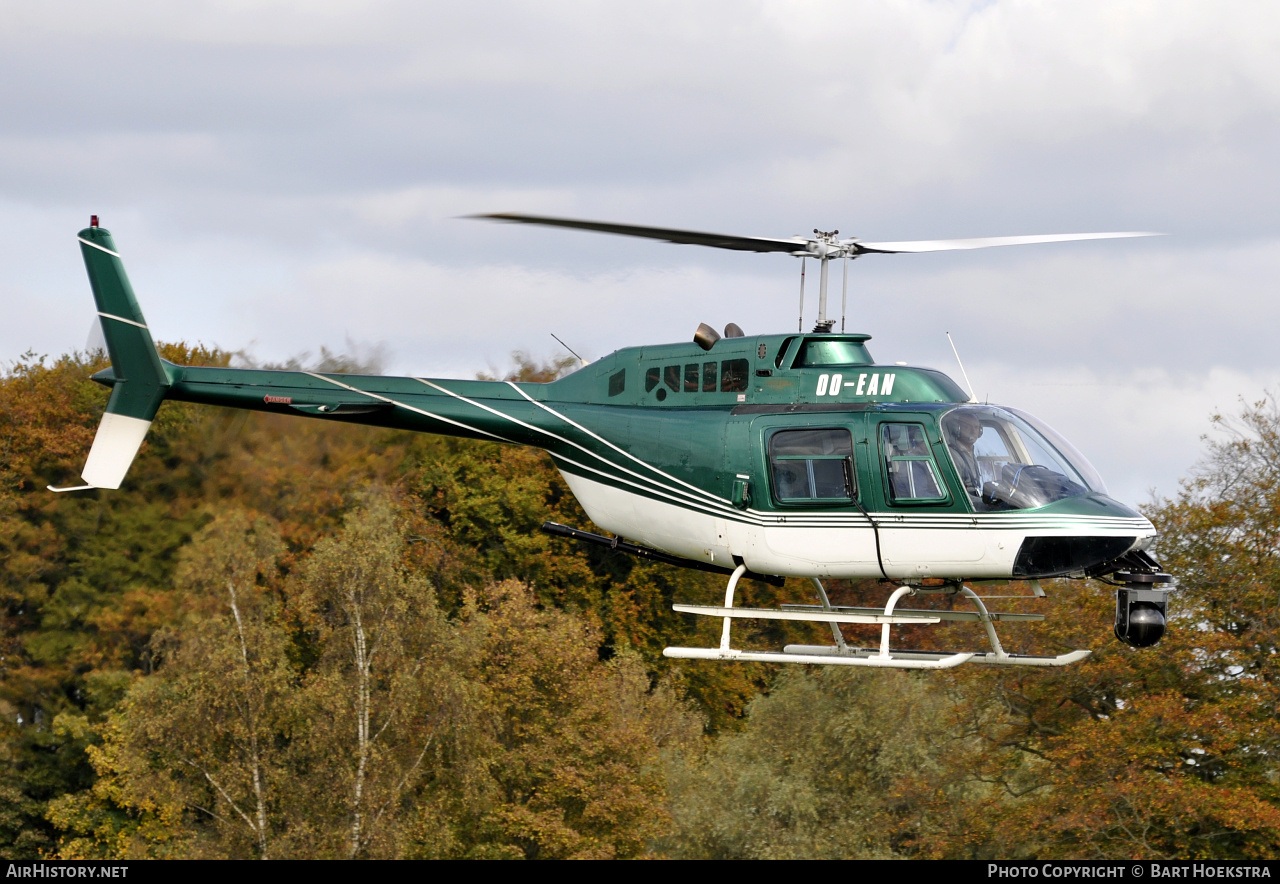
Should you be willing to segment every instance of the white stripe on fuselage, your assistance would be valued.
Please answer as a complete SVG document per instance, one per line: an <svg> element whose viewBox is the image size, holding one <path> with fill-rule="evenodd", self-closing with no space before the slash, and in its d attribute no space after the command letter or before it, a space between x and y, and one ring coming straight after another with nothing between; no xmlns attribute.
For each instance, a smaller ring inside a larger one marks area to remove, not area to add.
<svg viewBox="0 0 1280 884"><path fill-rule="evenodd" d="M691 505L706 508L709 504L730 511L730 502L669 475L629 454L611 443L528 396L511 382L507 382L528 401L615 450L656 474L670 481L673 485L669 486L620 465L614 461L578 443L545 429L520 420L511 415L421 378L414 378L420 382L450 396L524 428L574 448L620 472L657 489L656 493L666 497L678 495L691 499ZM646 487L619 477L614 477L619 481L638 487ZM581 466L560 454L552 454L576 466ZM700 498L677 486L683 486L697 492ZM593 468L591 471L603 475L609 475Z"/></svg>
<svg viewBox="0 0 1280 884"><path fill-rule="evenodd" d="M611 442L531 397L517 386L514 382L506 382L528 401L600 442L618 453L669 481L697 493L721 506L731 505L730 501L689 483L679 479L638 458Z"/></svg>
<svg viewBox="0 0 1280 884"><path fill-rule="evenodd" d="M670 488L626 470L621 471L649 483L645 485L578 462L562 454L551 453L554 459L575 468L663 497L676 501L679 506L693 508L699 511L710 510L708 504L696 499L690 500L679 498L676 494L690 495L678 488ZM482 429L471 424L450 419L382 395L361 389L312 372L303 372L310 376L337 386L450 425L481 434L495 440L512 444L521 444L512 439ZM529 425L515 418L427 382L421 381L429 386L440 389L454 397L491 412L521 426L538 431L551 438L570 444L615 469L621 469L617 465L584 447L549 432ZM724 516L737 512L730 509L726 500Z"/></svg>
<svg viewBox="0 0 1280 884"><path fill-rule="evenodd" d="M638 458L608 440L530 396L512 381L506 383L529 402L660 477L666 483L641 475L570 439L520 420L500 410L464 396L425 379L415 378L423 384L496 416L570 446L651 488L651 493L670 499L691 498L691 507L704 512L710 502L720 518L732 521L749 521L760 525L785 524L795 527L868 528L870 523L859 513L767 513L755 510L742 511L732 508L729 501L677 478ZM970 530L975 526L1000 530L1066 529L1076 533L1084 526L1090 529L1113 528L1123 534L1153 534L1152 526L1145 518L1102 515L1086 516L1014 511L995 514L979 513L887 513L874 516L882 528ZM619 476L610 476L623 484L642 489L647 487ZM570 459L558 454L554 456L571 465L584 468ZM596 468L585 468L598 475L610 475ZM702 497L696 498L684 489L689 489Z"/></svg>

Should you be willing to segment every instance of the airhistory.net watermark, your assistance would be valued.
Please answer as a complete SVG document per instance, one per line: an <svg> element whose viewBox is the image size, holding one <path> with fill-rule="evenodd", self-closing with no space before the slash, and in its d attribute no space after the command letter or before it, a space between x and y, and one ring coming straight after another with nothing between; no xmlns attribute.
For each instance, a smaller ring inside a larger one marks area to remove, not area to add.
<svg viewBox="0 0 1280 884"><path fill-rule="evenodd" d="M128 865L97 865L85 863L68 864L36 862L30 863L8 863L5 878L127 878Z"/></svg>

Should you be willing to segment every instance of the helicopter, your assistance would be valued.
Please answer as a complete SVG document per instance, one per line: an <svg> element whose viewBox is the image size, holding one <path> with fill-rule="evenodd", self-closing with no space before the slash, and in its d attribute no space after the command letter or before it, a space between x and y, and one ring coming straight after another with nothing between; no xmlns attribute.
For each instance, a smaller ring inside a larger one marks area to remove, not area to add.
<svg viewBox="0 0 1280 884"><path fill-rule="evenodd" d="M1093 578L1116 587L1115 637L1134 647L1152 646L1164 635L1174 580L1147 551L1157 532L1143 515L1107 495L1105 483L1081 453L1045 423L1018 409L984 404L937 369L875 362L866 345L870 335L843 332L849 261L871 254L909 253L1153 235L1139 232L1066 234L904 242L865 242L814 229L814 235L772 239L501 212L471 218L601 232L742 251L783 253L820 263L818 318L812 332L803 332L803 267L798 331L750 336L731 322L722 335L704 322L689 342L623 348L550 383L397 377L177 365L159 356L111 234L94 217L78 235L111 365L91 377L111 392L78 485L48 490L119 489L162 402L174 400L539 447L547 452L593 524L614 537L547 521L543 531L643 558L727 576L724 605L674 604L675 611L723 620L718 648L665 648L671 658L924 669L945 669L969 662L1009 666L1062 666L1084 659L1090 650L1036 656L1005 651L994 628L997 622L1043 620L1043 614L992 612L975 589L1025 579L1038 597L1044 577ZM830 626L833 645L787 645L777 652L733 648L732 625L738 619L802 621ZM991 648L984 651L946 652L891 647L892 626L936 624L944 620L980 623ZM789 576L810 581L818 604L785 604L771 609L734 606L735 591L744 577L780 585ZM822 580L874 578L897 584L882 607L832 606ZM972 602L973 610L900 609L903 597L942 592ZM826 313L831 260L844 262L841 332ZM880 624L879 648L855 647L845 641L840 624Z"/></svg>

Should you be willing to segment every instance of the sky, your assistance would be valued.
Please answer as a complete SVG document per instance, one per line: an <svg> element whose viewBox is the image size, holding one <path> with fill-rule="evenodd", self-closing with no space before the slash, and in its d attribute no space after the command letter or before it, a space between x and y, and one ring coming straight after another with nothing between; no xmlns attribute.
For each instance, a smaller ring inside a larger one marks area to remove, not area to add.
<svg viewBox="0 0 1280 884"><path fill-rule="evenodd" d="M113 234L155 337L216 345L266 363L327 349L380 359L386 373L462 378L505 369L518 349L540 360L563 354L552 333L591 360L623 346L689 340L700 321L769 334L797 327L799 260L461 219L476 212L524 212L773 237L831 228L870 241L1120 230L1158 231L1165 237L858 259L850 269L848 329L869 333L875 358L937 367L961 380L946 334L951 332L978 397L1033 412L1067 436L1099 468L1114 496L1134 504L1173 494L1201 456L1211 416L1280 389L1280 167L1280 6L1257 2L923 2L468 2L41 2L0 1L0 326L0 362L85 348L94 312L74 234L96 213ZM810 275L805 325L814 321L817 295Z"/></svg>

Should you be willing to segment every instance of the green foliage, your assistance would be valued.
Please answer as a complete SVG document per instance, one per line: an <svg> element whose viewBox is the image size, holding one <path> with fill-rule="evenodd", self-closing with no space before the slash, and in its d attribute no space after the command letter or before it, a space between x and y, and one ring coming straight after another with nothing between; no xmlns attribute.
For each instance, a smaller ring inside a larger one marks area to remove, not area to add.
<svg viewBox="0 0 1280 884"><path fill-rule="evenodd" d="M470 765L455 744L468 741L478 713L475 691L466 683L466 639L447 623L428 584L403 569L403 541L390 504L383 496L370 497L367 508L350 513L341 536L321 540L290 586L290 602L309 642L315 644L314 662L302 676L296 703L307 724L295 740L294 787L305 795L305 808L296 808L294 826L309 833L294 849L320 855L354 858L400 856L402 837L399 821L401 806L427 780L441 757L437 750L448 744L461 767Z"/></svg>
<svg viewBox="0 0 1280 884"><path fill-rule="evenodd" d="M889 858L902 853L910 838L940 826L932 805L961 806L988 788L963 775L961 763L980 750L980 740L966 725L956 706L960 700L927 674L862 671L834 667L815 671L800 667L783 672L771 693L753 702L745 729L721 738L702 760L683 759L672 767L672 805L680 827L661 846L673 857L730 859Z"/></svg>
<svg viewBox="0 0 1280 884"><path fill-rule="evenodd" d="M1238 420L1216 419L1229 430L1225 438L1207 441L1207 457L1176 498L1152 503L1147 514L1162 532L1156 554L1181 585L1171 599L1169 632L1157 647L1138 651L1108 640L1115 601L1105 589L1067 583L1057 589L1055 603L1074 613L1036 628L1049 643L1093 648L1090 659L1064 670L1032 673L955 673L968 696L995 696L1009 709L1006 723L992 733L987 775L1003 783L1009 798L984 815L992 840L1003 826L1032 834L1002 847L1000 853L1047 857L1276 858L1280 831L1278 675L1276 658L1280 573L1274 565L1280 532L1280 412L1270 399L1247 406ZM1032 771L1012 763L1028 756L1039 760ZM936 854L950 851L943 841L928 846Z"/></svg>
<svg viewBox="0 0 1280 884"><path fill-rule="evenodd" d="M449 856L608 857L637 855L666 825L664 785L657 759L662 748L696 741L702 724L668 687L652 691L642 664L630 657L600 662L596 632L573 615L538 608L527 589L515 581L489 586L452 622L436 607L430 588L404 570L401 529L387 498L377 495L347 517L342 534L324 541L281 588L271 581L281 544L272 528L232 511L211 522L187 549L177 577L191 608L186 623L156 635L156 673L135 680L127 695L97 729L82 717L73 720L80 733L102 738L87 750L99 778L87 789L51 801L48 817L63 833L58 855L68 858L91 856L358 857ZM308 653L290 653L289 643L313 645Z"/></svg>
<svg viewBox="0 0 1280 884"><path fill-rule="evenodd" d="M599 662L599 635L580 619L553 609L539 608L523 585L509 581L491 586L468 606L467 623L482 633L477 669L491 708L493 741L488 750L488 769L493 785L492 805L478 823L488 847L517 851L526 858L609 858L635 856L666 827L665 794L657 753L664 748L695 741L702 722L682 705L669 687L652 692L642 664L630 654Z"/></svg>
<svg viewBox="0 0 1280 884"><path fill-rule="evenodd" d="M1217 419L1227 436L1207 442L1208 456L1177 498L1154 503L1147 512L1162 532L1157 556L1180 579L1167 636L1155 649L1130 649L1110 637L1115 598L1107 586L1054 580L1048 600L1023 604L1051 615L1044 624L1001 624L1005 647L1037 654L1089 647L1091 657L1065 669L1028 670L967 667L927 677L928 697L911 696L902 680L867 701L842 690L843 678L867 687L883 680L860 673L786 674L770 697L753 705L740 733L722 738L702 765L686 768L673 787L681 810L679 834L665 843L681 856L842 855L891 850L893 855L984 858L1276 858L1280 841L1280 673L1276 652L1280 639L1280 410L1271 398L1247 406L1238 420ZM830 737L829 724L878 759L876 735L895 734L909 761L888 778L875 782L872 762ZM836 831L866 833L862 824L837 825L858 813L873 814L883 842L831 844L816 819L836 822ZM865 598L870 587L833 587L833 596L847 604ZM828 772L848 773L856 760L862 785L850 791ZM911 642L947 644L947 629ZM920 716L908 729L898 726L908 713ZM974 644L977 635L953 643Z"/></svg>

